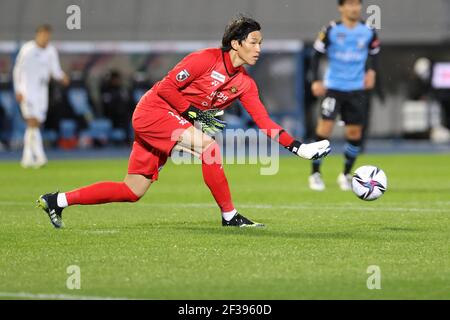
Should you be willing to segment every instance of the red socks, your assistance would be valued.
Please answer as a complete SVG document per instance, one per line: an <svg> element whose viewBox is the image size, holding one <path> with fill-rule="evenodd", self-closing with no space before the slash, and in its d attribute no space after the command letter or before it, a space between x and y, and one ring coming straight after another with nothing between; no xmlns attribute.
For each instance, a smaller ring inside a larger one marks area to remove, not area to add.
<svg viewBox="0 0 450 320"><path fill-rule="evenodd" d="M65 193L67 199L68 205L72 205L79 204L83 205L98 204L113 202L135 202L139 199L124 182L100 182L91 185L74 190L70 192Z"/></svg>
<svg viewBox="0 0 450 320"><path fill-rule="evenodd" d="M234 210L228 183L223 170L221 157L219 145L217 143L213 143L203 152L201 156L202 164L202 171L204 180L207 185L220 208L222 212L229 212Z"/></svg>

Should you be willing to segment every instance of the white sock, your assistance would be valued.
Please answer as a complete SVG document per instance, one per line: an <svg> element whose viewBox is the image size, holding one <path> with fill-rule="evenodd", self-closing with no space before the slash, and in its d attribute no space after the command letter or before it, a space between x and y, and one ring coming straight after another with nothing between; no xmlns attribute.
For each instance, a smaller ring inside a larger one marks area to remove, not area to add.
<svg viewBox="0 0 450 320"><path fill-rule="evenodd" d="M231 211L227 212L222 212L222 216L226 221L230 221L234 216L237 212L236 208Z"/></svg>
<svg viewBox="0 0 450 320"><path fill-rule="evenodd" d="M27 128L25 131L24 136L24 143L22 159L22 164L27 165L31 165L33 162L33 155L31 145L32 147L32 132L31 128Z"/></svg>
<svg viewBox="0 0 450 320"><path fill-rule="evenodd" d="M67 207L68 205L67 199L65 193L58 193L57 199L57 203L58 207L63 208Z"/></svg>
<svg viewBox="0 0 450 320"><path fill-rule="evenodd" d="M32 128L32 134L33 138L32 149L37 161L40 162L47 162L47 158L44 151L42 138L41 133L39 128Z"/></svg>

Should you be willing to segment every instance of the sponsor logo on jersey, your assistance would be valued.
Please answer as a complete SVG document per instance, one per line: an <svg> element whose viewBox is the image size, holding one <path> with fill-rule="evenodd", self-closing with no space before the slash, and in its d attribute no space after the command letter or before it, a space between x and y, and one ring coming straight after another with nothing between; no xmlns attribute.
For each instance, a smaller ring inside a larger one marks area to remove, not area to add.
<svg viewBox="0 0 450 320"><path fill-rule="evenodd" d="M185 81L190 75L186 69L185 69L181 71L176 75L176 80L180 82Z"/></svg>
<svg viewBox="0 0 450 320"><path fill-rule="evenodd" d="M336 52L334 57L339 60L346 62L357 62L366 59L366 55L365 55L362 53L350 51L346 51L344 52Z"/></svg>
<svg viewBox="0 0 450 320"><path fill-rule="evenodd" d="M227 101L229 97L224 93L220 91L214 91L207 97L210 101L211 100L217 99L219 103L220 102L225 102Z"/></svg>
<svg viewBox="0 0 450 320"><path fill-rule="evenodd" d="M212 71L211 76L214 79L221 82L222 83L224 83L226 78L225 76L220 73L216 71Z"/></svg>

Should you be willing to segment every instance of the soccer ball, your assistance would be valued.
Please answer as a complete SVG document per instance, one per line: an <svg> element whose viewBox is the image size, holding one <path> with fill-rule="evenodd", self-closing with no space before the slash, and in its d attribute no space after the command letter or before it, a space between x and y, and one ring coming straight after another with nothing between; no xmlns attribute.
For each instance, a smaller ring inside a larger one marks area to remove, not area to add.
<svg viewBox="0 0 450 320"><path fill-rule="evenodd" d="M352 179L352 191L361 199L367 201L372 201L377 199L383 195L387 188L387 178L384 171L374 166L367 165L358 168L354 173Z"/></svg>

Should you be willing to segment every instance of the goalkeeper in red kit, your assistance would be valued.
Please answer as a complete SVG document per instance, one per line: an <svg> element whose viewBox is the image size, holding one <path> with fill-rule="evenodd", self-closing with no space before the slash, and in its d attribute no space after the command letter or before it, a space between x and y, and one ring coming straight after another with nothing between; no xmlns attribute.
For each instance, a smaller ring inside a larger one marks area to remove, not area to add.
<svg viewBox="0 0 450 320"><path fill-rule="evenodd" d="M271 119L260 100L256 83L247 73L243 66L256 64L261 52L262 37L260 24L251 18L240 15L227 25L222 41L222 48L209 48L189 54L170 71L164 79L154 85L140 100L133 115L132 122L135 138L129 160L128 171L123 182L100 182L65 193L58 192L41 195L37 201L39 205L48 215L55 228L63 227L62 212L65 207L75 205L88 205L115 202L136 202L144 195L154 181L158 180L158 174L173 151L183 150L189 152L201 159L203 178L221 211L223 226L249 227L258 227L264 225L253 222L238 213L232 201L230 190L222 165L219 146L211 136L224 129L226 123L216 117L235 100L239 100L258 126L271 138L275 140L295 154L306 159L316 159L326 156L330 151L329 142L325 140L309 144L304 144L296 140Z"/></svg>

